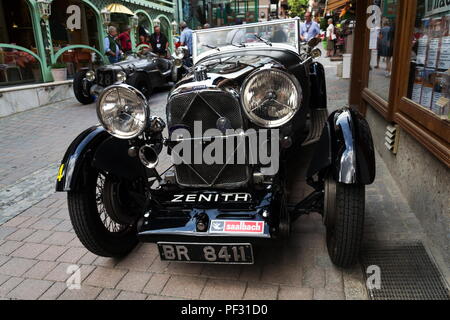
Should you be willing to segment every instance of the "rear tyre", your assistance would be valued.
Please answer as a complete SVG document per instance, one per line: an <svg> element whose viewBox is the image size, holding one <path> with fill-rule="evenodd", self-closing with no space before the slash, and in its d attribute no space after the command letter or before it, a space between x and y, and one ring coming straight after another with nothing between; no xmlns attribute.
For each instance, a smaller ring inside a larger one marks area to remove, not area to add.
<svg viewBox="0 0 450 320"><path fill-rule="evenodd" d="M84 84L86 76L87 71L84 70L75 74L73 82L73 86L74 94L76 98L80 103L85 104L89 104L93 103L95 99L94 98L90 93L90 89L92 85L88 82Z"/></svg>
<svg viewBox="0 0 450 320"><path fill-rule="evenodd" d="M348 185L334 182L332 179L328 179L325 184L325 204L324 213L326 229L326 241L329 255L333 263L338 267L347 268L352 266L357 262L362 240L364 224L365 206L365 185Z"/></svg>
<svg viewBox="0 0 450 320"><path fill-rule="evenodd" d="M107 174L103 174L92 168L87 175L86 182L76 189L81 191L72 191L68 192L68 205L70 218L74 229L80 241L88 250L97 255L105 257L121 257L129 253L137 245L137 238L136 223L128 224L118 220L114 214L109 214L107 210L111 210L111 196L105 190L105 186L112 185ZM110 186L106 188L113 190Z"/></svg>
<svg viewBox="0 0 450 320"><path fill-rule="evenodd" d="M129 79L128 77L127 83L131 86L137 89L144 95L146 99L149 99L153 91L153 86L152 88L151 82L147 75L144 73L138 72L140 73L134 73Z"/></svg>

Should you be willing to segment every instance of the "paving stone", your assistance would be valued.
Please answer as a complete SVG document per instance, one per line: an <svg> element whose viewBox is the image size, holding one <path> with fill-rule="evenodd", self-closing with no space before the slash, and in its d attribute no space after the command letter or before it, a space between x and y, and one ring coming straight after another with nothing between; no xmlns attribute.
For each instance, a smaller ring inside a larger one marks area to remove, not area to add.
<svg viewBox="0 0 450 320"><path fill-rule="evenodd" d="M172 276L168 281L163 289L161 294L174 297L179 297L191 299L198 299L207 280L203 278L183 276Z"/></svg>
<svg viewBox="0 0 450 320"><path fill-rule="evenodd" d="M4 275L0 274L0 285L1 285L11 278L11 276Z"/></svg>
<svg viewBox="0 0 450 320"><path fill-rule="evenodd" d="M102 290L102 288L89 286L87 285L82 285L80 290L77 289L71 290L66 289L58 298L58 300L93 300L97 298Z"/></svg>
<svg viewBox="0 0 450 320"><path fill-rule="evenodd" d="M243 281L247 281L250 283L255 282L259 282L261 278L262 270L263 266L255 264L253 265L243 265L241 268L241 272L239 276L239 279Z"/></svg>
<svg viewBox="0 0 450 320"><path fill-rule="evenodd" d="M200 298L202 299L215 300L228 300L232 297L238 300L243 298L244 293L246 289L246 283L241 281L208 279L208 280Z"/></svg>
<svg viewBox="0 0 450 320"><path fill-rule="evenodd" d="M24 222L30 218L29 216L28 216L19 215L15 217L8 221L1 226L5 227L17 227Z"/></svg>
<svg viewBox="0 0 450 320"><path fill-rule="evenodd" d="M313 299L314 289L310 288L293 287L287 286L281 286L279 291L278 298L280 300L311 300Z"/></svg>
<svg viewBox="0 0 450 320"><path fill-rule="evenodd" d="M76 265L68 263L59 263L55 268L46 275L44 279L54 281L65 282L69 279L72 274L68 273L68 270L74 266L76 266ZM90 266L82 265L84 266L79 266L81 276L81 280L84 281L91 273L95 268L94 266Z"/></svg>
<svg viewBox="0 0 450 320"><path fill-rule="evenodd" d="M240 265L221 265L211 264L209 265L205 265L202 272L201 271L201 275L206 276L211 278L234 279L239 279L240 274L242 269Z"/></svg>
<svg viewBox="0 0 450 320"><path fill-rule="evenodd" d="M9 275L18 277L22 276L25 272L29 270L33 265L37 263L37 262L38 261L29 259L14 257L9 260L4 264L0 267L0 274Z"/></svg>
<svg viewBox="0 0 450 320"><path fill-rule="evenodd" d="M97 257L93 263L92 264L97 266L101 266L111 268L115 267L120 260L112 258L109 258L97 256Z"/></svg>
<svg viewBox="0 0 450 320"><path fill-rule="evenodd" d="M309 267L311 268L304 269L302 286L312 288L321 288L325 287L325 270L321 268L315 267Z"/></svg>
<svg viewBox="0 0 450 320"><path fill-rule="evenodd" d="M28 237L33 233L36 231L33 229L21 228L7 237L8 240L21 241Z"/></svg>
<svg viewBox="0 0 450 320"><path fill-rule="evenodd" d="M148 270L148 271L158 273L163 273L167 272L168 267L170 263L166 261L161 261L157 256Z"/></svg>
<svg viewBox="0 0 450 320"><path fill-rule="evenodd" d="M345 295L343 291L344 290L338 291L333 291L323 288L314 288L314 295L313 299L316 300L345 300Z"/></svg>
<svg viewBox="0 0 450 320"><path fill-rule="evenodd" d="M96 299L99 300L114 300L118 296L121 291L116 289L103 289L102 291Z"/></svg>
<svg viewBox="0 0 450 320"><path fill-rule="evenodd" d="M332 268L327 268L325 271L326 282L325 286L328 290L329 289L337 291L342 290L343 286L343 278L342 271L339 269L335 267L330 267Z"/></svg>
<svg viewBox="0 0 450 320"><path fill-rule="evenodd" d="M33 279L26 279L15 288L9 292L7 296L12 298L24 300L35 300L39 298L45 291L51 287L53 283L50 281L39 280Z"/></svg>
<svg viewBox="0 0 450 320"><path fill-rule="evenodd" d="M41 219L38 217L33 216L23 222L17 227L21 228L29 228L39 221ZM22 213L21 216L25 214L23 213ZM44 209L39 209L40 211Z"/></svg>
<svg viewBox="0 0 450 320"><path fill-rule="evenodd" d="M247 288L245 292L244 299L249 300L275 300L277 299L279 287L277 286L258 283L253 283L249 282L247 286Z"/></svg>
<svg viewBox="0 0 450 320"><path fill-rule="evenodd" d="M0 286L0 297L6 297L8 293L16 287L24 280L23 278L15 277L11 277L5 282L1 285Z"/></svg>
<svg viewBox="0 0 450 320"><path fill-rule="evenodd" d="M59 257L68 249L67 247L59 246L50 246L37 257L37 259L42 260L52 261L56 261L58 257Z"/></svg>
<svg viewBox="0 0 450 320"><path fill-rule="evenodd" d="M63 221L52 229L52 231L69 232L73 230L73 228L71 222L66 220L67 221Z"/></svg>
<svg viewBox="0 0 450 320"><path fill-rule="evenodd" d="M44 279L46 275L50 273L58 264L59 263L48 261L39 261L30 269L24 274L24 277L28 278L39 279Z"/></svg>
<svg viewBox="0 0 450 320"><path fill-rule="evenodd" d="M1 266L5 263L10 259L10 257L5 255L0 255L0 266Z"/></svg>
<svg viewBox="0 0 450 320"><path fill-rule="evenodd" d="M17 228L14 227L0 226L0 240L6 239L8 236L17 231Z"/></svg>
<svg viewBox="0 0 450 320"><path fill-rule="evenodd" d="M116 286L124 276L126 273L126 271L118 269L113 269L101 267L97 267L89 276L84 282L88 285L96 286L104 288L115 288Z"/></svg>
<svg viewBox="0 0 450 320"><path fill-rule="evenodd" d="M52 286L44 293L39 297L39 300L56 300L67 288L67 287L66 283L62 282L53 282Z"/></svg>
<svg viewBox="0 0 450 320"><path fill-rule="evenodd" d="M46 218L42 218L32 225L31 224L31 228L42 230L50 231L51 230L63 220L57 219Z"/></svg>
<svg viewBox="0 0 450 320"><path fill-rule="evenodd" d="M58 245L62 246L66 245L74 239L75 235L74 233L68 232L55 232L49 237L42 241L42 243L52 245Z"/></svg>
<svg viewBox="0 0 450 320"><path fill-rule="evenodd" d="M127 273L117 285L116 288L119 289L126 291L141 292L142 292L147 283L150 279L152 277L152 273L131 271Z"/></svg>
<svg viewBox="0 0 450 320"><path fill-rule="evenodd" d="M88 251L89 252L86 252L84 256L77 262L80 264L84 264L88 265L93 264L93 263L98 257L98 256Z"/></svg>
<svg viewBox="0 0 450 320"><path fill-rule="evenodd" d="M146 300L147 296L147 295L141 293L125 291L121 291L117 298L115 299L120 300Z"/></svg>
<svg viewBox="0 0 450 320"><path fill-rule="evenodd" d="M263 267L263 270L261 280L263 283L278 284L301 286L302 284L302 273L303 275L302 269L300 266L280 264L271 264Z"/></svg>
<svg viewBox="0 0 450 320"><path fill-rule="evenodd" d="M71 263L78 263L79 260L87 253L87 249L83 248L72 247L65 251L62 255L57 258L57 261Z"/></svg>
<svg viewBox="0 0 450 320"><path fill-rule="evenodd" d="M153 274L143 290L144 294L145 293L156 295L160 293L166 284L170 277L169 275L165 274Z"/></svg>
<svg viewBox="0 0 450 320"><path fill-rule="evenodd" d="M23 243L18 241L6 241L1 245L0 246L0 254L5 255L9 255L23 245Z"/></svg>
<svg viewBox="0 0 450 320"><path fill-rule="evenodd" d="M33 243L24 243L23 245L13 252L12 251L11 256L26 258L32 259L37 257L37 256L48 248L48 245L39 244Z"/></svg>
<svg viewBox="0 0 450 320"><path fill-rule="evenodd" d="M51 235L53 234L53 232L44 230L35 230L35 232L25 239L24 240L25 242L40 243Z"/></svg>
<svg viewBox="0 0 450 320"><path fill-rule="evenodd" d="M155 255L142 254L135 252L134 252L124 258L119 262L117 263L116 267L130 270L135 271L147 271L153 262L156 257Z"/></svg>

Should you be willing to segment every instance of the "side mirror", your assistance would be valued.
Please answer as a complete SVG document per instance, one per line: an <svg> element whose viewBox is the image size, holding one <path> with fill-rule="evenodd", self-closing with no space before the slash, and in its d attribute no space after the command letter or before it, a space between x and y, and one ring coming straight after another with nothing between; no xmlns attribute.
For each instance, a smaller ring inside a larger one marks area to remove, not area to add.
<svg viewBox="0 0 450 320"><path fill-rule="evenodd" d="M313 48L320 44L321 40L322 39L316 38L312 38L314 39L309 40L307 44L308 44L309 47Z"/></svg>

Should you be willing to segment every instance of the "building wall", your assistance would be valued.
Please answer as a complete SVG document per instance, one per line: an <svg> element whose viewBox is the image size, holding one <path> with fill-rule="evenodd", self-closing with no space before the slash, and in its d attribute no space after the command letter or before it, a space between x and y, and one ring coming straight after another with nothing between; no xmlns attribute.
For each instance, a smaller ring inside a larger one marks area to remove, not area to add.
<svg viewBox="0 0 450 320"><path fill-rule="evenodd" d="M442 250L448 266L450 263L450 171L447 166L438 160L427 150L405 131L401 130L400 135L399 149L397 155L393 155L385 146L385 134L388 123L373 109L369 105L366 117L371 127L375 145L401 190L408 201L411 209L415 214L421 223L430 240Z"/></svg>

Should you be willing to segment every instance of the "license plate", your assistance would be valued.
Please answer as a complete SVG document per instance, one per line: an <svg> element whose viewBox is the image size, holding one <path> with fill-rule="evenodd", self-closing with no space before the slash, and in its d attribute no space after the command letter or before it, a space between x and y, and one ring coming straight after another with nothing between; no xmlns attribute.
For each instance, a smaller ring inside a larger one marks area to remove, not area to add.
<svg viewBox="0 0 450 320"><path fill-rule="evenodd" d="M215 244L193 243L165 243L161 242L157 243L161 259L161 260L166 261L196 263L236 264L253 264L253 252L251 244Z"/></svg>

